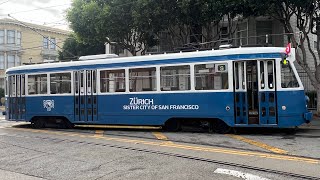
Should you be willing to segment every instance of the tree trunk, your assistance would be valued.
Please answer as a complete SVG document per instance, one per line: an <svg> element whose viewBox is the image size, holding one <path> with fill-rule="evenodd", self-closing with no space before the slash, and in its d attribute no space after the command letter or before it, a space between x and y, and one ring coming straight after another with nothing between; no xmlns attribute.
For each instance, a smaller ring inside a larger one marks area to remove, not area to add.
<svg viewBox="0 0 320 180"><path fill-rule="evenodd" d="M317 111L316 113L319 117L320 113L320 85L318 85L317 90L317 100L316 98L317 104Z"/></svg>

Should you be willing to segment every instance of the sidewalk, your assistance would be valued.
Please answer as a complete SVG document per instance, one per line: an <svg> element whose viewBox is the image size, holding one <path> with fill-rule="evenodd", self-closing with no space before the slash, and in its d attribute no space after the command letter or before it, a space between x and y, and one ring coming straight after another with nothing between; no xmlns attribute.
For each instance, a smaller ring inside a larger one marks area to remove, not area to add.
<svg viewBox="0 0 320 180"><path fill-rule="evenodd" d="M312 121L308 124L304 124L299 127L299 128L304 129L319 129L320 131L320 117L318 116L313 116L313 117Z"/></svg>

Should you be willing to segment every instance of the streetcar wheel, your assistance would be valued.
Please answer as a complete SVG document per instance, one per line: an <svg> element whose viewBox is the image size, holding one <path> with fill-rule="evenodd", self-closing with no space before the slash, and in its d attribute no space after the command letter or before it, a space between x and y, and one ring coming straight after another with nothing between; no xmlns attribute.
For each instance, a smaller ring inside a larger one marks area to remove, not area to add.
<svg viewBox="0 0 320 180"><path fill-rule="evenodd" d="M39 119L37 119L33 121L31 125L32 127L33 128L38 129L46 127L45 126L45 122Z"/></svg>
<svg viewBox="0 0 320 180"><path fill-rule="evenodd" d="M173 132L176 132L181 130L181 122L177 119L170 119L172 120L168 120L165 124L165 130Z"/></svg>
<svg viewBox="0 0 320 180"><path fill-rule="evenodd" d="M208 132L211 133L215 132L214 129L214 122L210 121L209 123L208 121Z"/></svg>
<svg viewBox="0 0 320 180"><path fill-rule="evenodd" d="M224 121L220 120L218 120L214 122L212 127L213 131L220 134L225 134L229 132L230 132L231 128L231 127L227 125Z"/></svg>
<svg viewBox="0 0 320 180"><path fill-rule="evenodd" d="M70 129L74 128L74 124L73 124L68 120L64 120L64 126L66 129Z"/></svg>

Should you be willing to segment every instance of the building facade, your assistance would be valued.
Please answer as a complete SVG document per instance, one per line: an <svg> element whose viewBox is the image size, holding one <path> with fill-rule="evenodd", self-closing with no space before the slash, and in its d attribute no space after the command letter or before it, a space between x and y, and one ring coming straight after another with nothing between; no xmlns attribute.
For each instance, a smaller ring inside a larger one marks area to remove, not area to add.
<svg viewBox="0 0 320 180"><path fill-rule="evenodd" d="M65 40L68 36L70 32L68 31L57 29L39 25L22 22L17 21L5 18L6 19L0 19L0 88L4 88L5 76L5 72L7 68L33 63L39 63L58 60L58 53L59 47L62 47Z"/></svg>

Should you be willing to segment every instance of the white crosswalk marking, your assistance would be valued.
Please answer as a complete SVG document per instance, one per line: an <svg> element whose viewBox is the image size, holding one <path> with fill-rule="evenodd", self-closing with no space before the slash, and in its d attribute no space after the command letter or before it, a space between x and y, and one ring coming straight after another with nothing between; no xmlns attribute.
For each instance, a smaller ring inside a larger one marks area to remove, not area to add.
<svg viewBox="0 0 320 180"><path fill-rule="evenodd" d="M214 173L230 175L231 176L233 176L247 180L271 180L266 178L265 178L255 175L247 173L244 173L240 171L231 170L227 169L217 168L214 172Z"/></svg>

